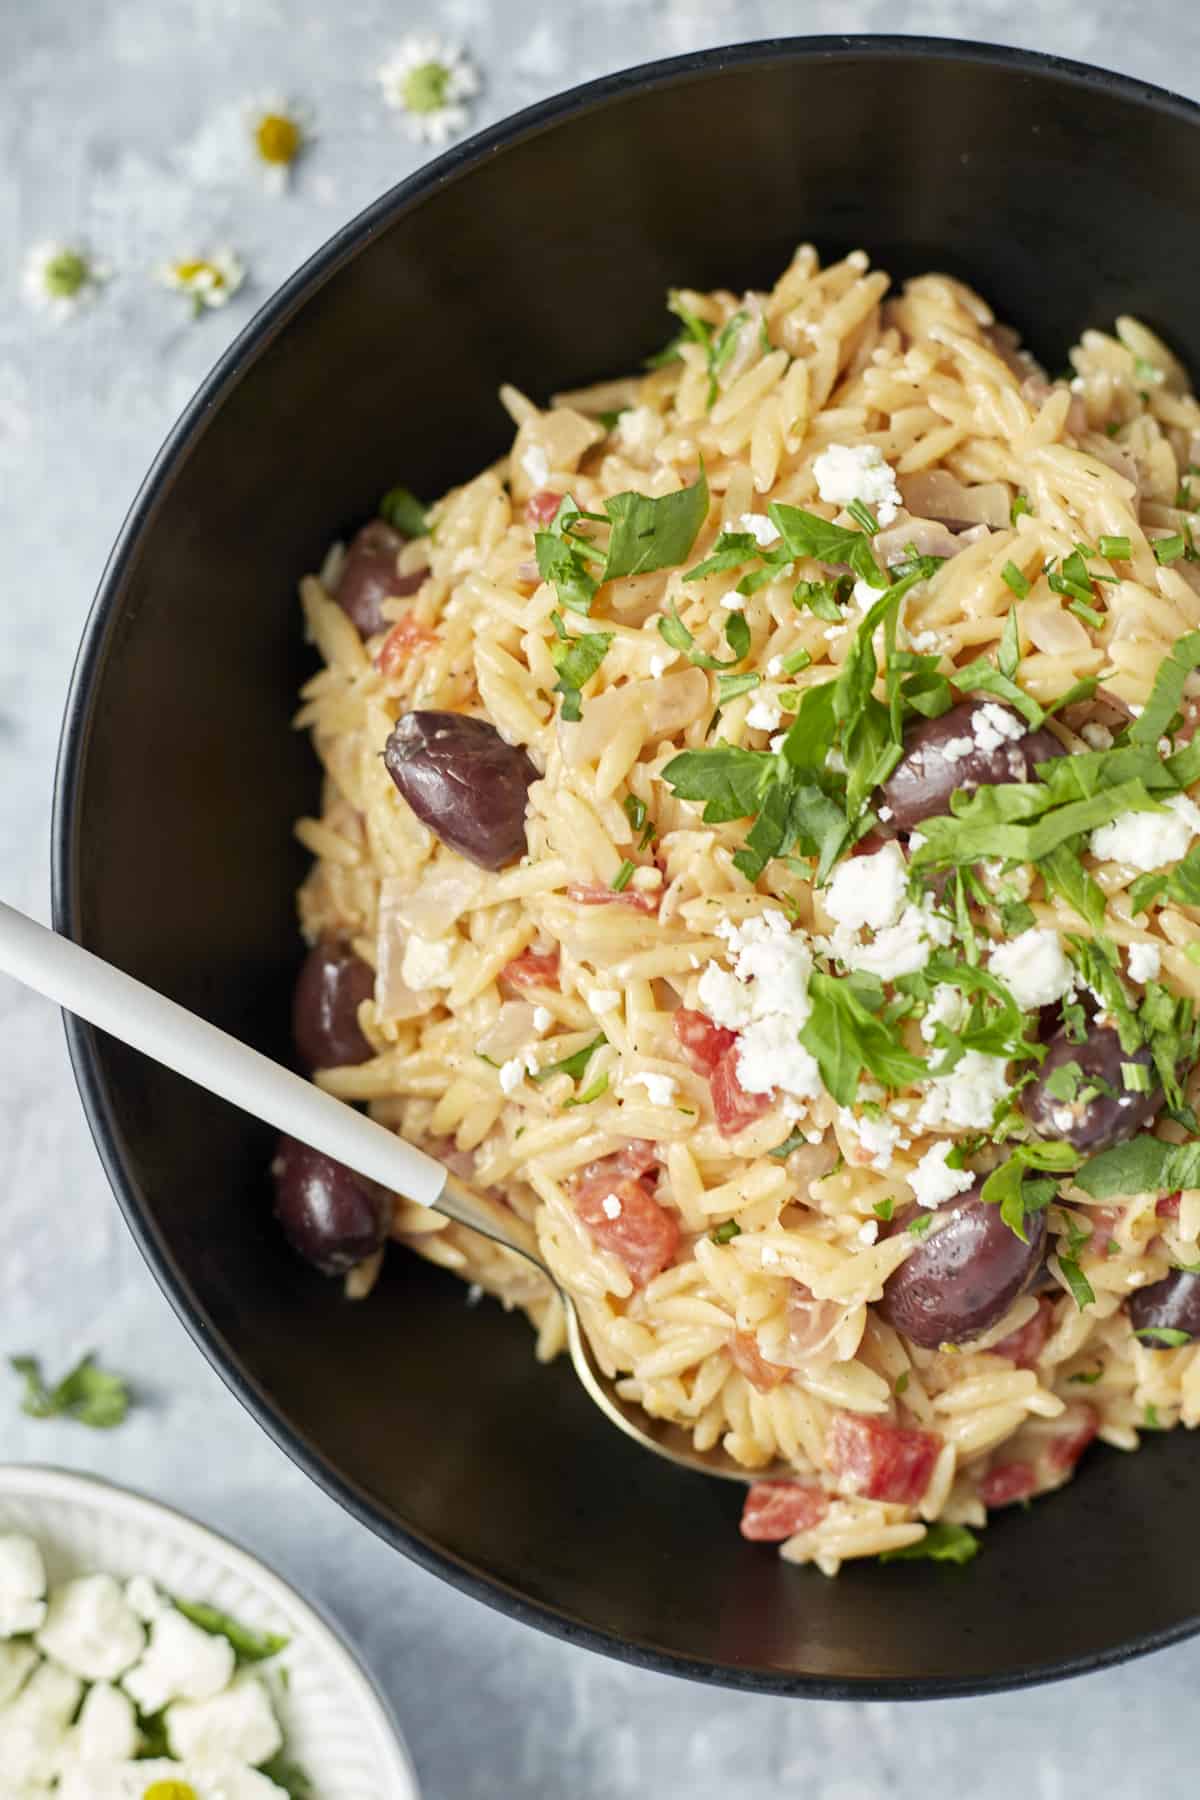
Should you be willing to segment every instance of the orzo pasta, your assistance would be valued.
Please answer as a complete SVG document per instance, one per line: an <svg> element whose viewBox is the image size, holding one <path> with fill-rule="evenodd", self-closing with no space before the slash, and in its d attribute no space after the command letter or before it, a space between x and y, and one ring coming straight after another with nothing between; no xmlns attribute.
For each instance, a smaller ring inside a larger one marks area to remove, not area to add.
<svg viewBox="0 0 1200 1800"><path fill-rule="evenodd" d="M316 861L299 897L310 953L297 1002L305 1057L319 1084L443 1157L527 1222L623 1392L754 1470L784 1460L795 1477L750 1488L742 1530L822 1569L885 1550L966 1557L988 1508L1060 1486L1092 1437L1132 1451L1141 1431L1200 1421L1200 1147L1191 1110L1200 982L1200 776L1200 563L1192 547L1192 459L1200 460L1200 410L1172 354L1135 320L1083 335L1068 376L1051 381L979 297L950 277L927 274L895 292L860 252L825 269L805 246L770 292L673 294L680 337L644 374L538 404L503 389L516 429L511 455L429 509L394 491L375 522L301 585L305 624L326 665L305 687L300 716L326 769L322 812L297 828ZM558 1303L525 1261L439 1217L397 1201L389 1235L531 1316L542 1359L563 1348ZM280 1159L280 1216L304 1251L365 1294L378 1262L378 1217L351 1181L321 1232L295 1221L294 1157Z"/></svg>

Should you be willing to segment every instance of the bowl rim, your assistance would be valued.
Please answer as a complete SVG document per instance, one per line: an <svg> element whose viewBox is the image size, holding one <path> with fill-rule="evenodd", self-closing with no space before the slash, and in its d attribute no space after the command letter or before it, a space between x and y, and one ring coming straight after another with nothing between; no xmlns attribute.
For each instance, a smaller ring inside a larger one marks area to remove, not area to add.
<svg viewBox="0 0 1200 1800"><path fill-rule="evenodd" d="M669 88L731 68L786 62L880 58L902 62L955 62L1007 69L1117 98L1200 127L1200 103L1141 79L1049 53L952 37L852 33L764 38L652 60L607 74L529 105L460 141L379 195L313 252L264 302L213 365L163 441L129 508L102 572L77 651L65 703L55 772L51 835L51 900L54 929L79 942L81 863L79 848L81 782L97 688L117 627L122 590L140 540L218 407L296 314L379 232L498 153L578 116L618 103L628 94ZM139 1192L136 1172L126 1159L100 1068L96 1031L80 1019L64 1013L69 1058L84 1110L105 1174L132 1236L174 1312L223 1382L285 1454L355 1519L419 1566L502 1614L567 1642L645 1669L747 1692L805 1698L896 1701L956 1698L1014 1690L1098 1671L1200 1634L1200 1616L1095 1650L986 1675L826 1677L741 1667L668 1650L651 1639L630 1640L523 1594L417 1532L387 1519L368 1493L325 1460L300 1430L280 1417L272 1400L215 1334L172 1259L158 1242Z"/></svg>
<svg viewBox="0 0 1200 1800"><path fill-rule="evenodd" d="M46 1464L0 1464L0 1502L9 1497L33 1501L60 1501L104 1511L195 1551L242 1577L286 1615L295 1615L311 1644L355 1690L380 1742L387 1744L393 1766L382 1773L406 1785L397 1791L397 1800L420 1800L419 1777L389 1698L340 1625L322 1605L237 1540L170 1504L107 1477Z"/></svg>

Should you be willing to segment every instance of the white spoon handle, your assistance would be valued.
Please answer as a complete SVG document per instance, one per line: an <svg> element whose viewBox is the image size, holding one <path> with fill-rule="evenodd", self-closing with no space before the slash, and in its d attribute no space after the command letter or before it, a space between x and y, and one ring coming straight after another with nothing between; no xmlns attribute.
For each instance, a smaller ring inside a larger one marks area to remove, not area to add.
<svg viewBox="0 0 1200 1800"><path fill-rule="evenodd" d="M363 1114L65 938L0 901L0 970L202 1087L422 1206L436 1206L446 1181L445 1167Z"/></svg>

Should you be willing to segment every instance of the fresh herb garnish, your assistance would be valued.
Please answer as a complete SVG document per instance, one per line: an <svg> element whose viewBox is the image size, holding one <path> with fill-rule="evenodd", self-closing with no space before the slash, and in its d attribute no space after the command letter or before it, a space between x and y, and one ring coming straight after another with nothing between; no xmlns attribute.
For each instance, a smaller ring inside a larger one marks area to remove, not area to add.
<svg viewBox="0 0 1200 1800"><path fill-rule="evenodd" d="M594 1053L608 1041L605 1033L601 1032L593 1040L571 1055L532 1074L532 1080L537 1083L541 1083L560 1073L569 1075L575 1081L583 1076Z"/></svg>
<svg viewBox="0 0 1200 1800"><path fill-rule="evenodd" d="M1144 1341L1164 1348L1179 1348L1191 1343L1193 1339L1191 1333L1182 1329L1166 1327L1149 1326L1135 1329L1134 1335Z"/></svg>
<svg viewBox="0 0 1200 1800"><path fill-rule="evenodd" d="M808 985L812 1012L799 1034L800 1041L818 1063L824 1086L840 1105L851 1106L856 1096L859 1077L864 1070L890 1090L910 1085L927 1073L925 1061L903 1047L895 1033L876 1016L879 1007L872 1008L867 1000L875 998L861 981L814 972Z"/></svg>
<svg viewBox="0 0 1200 1800"><path fill-rule="evenodd" d="M290 1642L289 1636L259 1631L206 1603L186 1601L173 1597L175 1608L199 1628L212 1635L225 1638L232 1646L240 1663L255 1663L264 1661L280 1653Z"/></svg>
<svg viewBox="0 0 1200 1800"><path fill-rule="evenodd" d="M568 722L578 722L582 715L581 690L598 670L613 640L613 633L586 633L571 635L567 633L561 614L556 611L551 616L557 638L550 646L551 658L559 678L554 690L562 696L562 718Z"/></svg>
<svg viewBox="0 0 1200 1800"><path fill-rule="evenodd" d="M43 1419L62 1416L96 1429L111 1429L121 1424L127 1415L130 1402L129 1389L124 1379L97 1366L93 1354L88 1353L52 1388L47 1388L42 1378L40 1360L36 1357L20 1355L10 1357L10 1366L26 1382L20 1409L30 1417Z"/></svg>
<svg viewBox="0 0 1200 1800"><path fill-rule="evenodd" d="M1098 542L1099 554L1110 561L1129 560L1132 554L1131 542L1128 536L1120 536L1100 535Z"/></svg>
<svg viewBox="0 0 1200 1800"><path fill-rule="evenodd" d="M714 1243L723 1245L729 1242L741 1233L741 1227L735 1219L729 1219L714 1227L710 1234L711 1239Z"/></svg>
<svg viewBox="0 0 1200 1800"><path fill-rule="evenodd" d="M1003 579L1018 599L1025 599L1031 590L1031 583L1015 563L1010 560L1004 564L1001 572Z"/></svg>
<svg viewBox="0 0 1200 1800"><path fill-rule="evenodd" d="M1095 1293L1081 1269L1077 1259L1060 1251L1058 1259L1061 1272L1080 1311L1095 1303Z"/></svg>
<svg viewBox="0 0 1200 1800"><path fill-rule="evenodd" d="M1184 688L1188 675L1200 667L1200 631L1183 635L1174 642L1169 653L1159 665L1149 700L1128 731L1129 743L1153 747L1165 733L1182 703Z"/></svg>
<svg viewBox="0 0 1200 1800"><path fill-rule="evenodd" d="M807 1140L802 1130L796 1128L778 1145L767 1153L772 1159L783 1161L795 1150L805 1144Z"/></svg>
<svg viewBox="0 0 1200 1800"><path fill-rule="evenodd" d="M1059 1184L1056 1180L1026 1179L1032 1171L1059 1175L1070 1173L1079 1163L1079 1154L1070 1144L1057 1142L1030 1142L1016 1145L1006 1160L985 1179L979 1195L986 1203L999 1205L1002 1220L1022 1242L1028 1242L1024 1221L1029 1213L1042 1210L1056 1197Z"/></svg>
<svg viewBox="0 0 1200 1800"><path fill-rule="evenodd" d="M625 858L611 884L611 891L618 893L623 892L635 871L636 865L629 859Z"/></svg>
<svg viewBox="0 0 1200 1800"><path fill-rule="evenodd" d="M893 1217L895 1201L893 1196L888 1196L884 1200L874 1203L872 1210L877 1218L883 1222L890 1222Z"/></svg>
<svg viewBox="0 0 1200 1800"><path fill-rule="evenodd" d="M282 1751L260 1767L260 1772L279 1787L289 1796L289 1800L313 1800L314 1791L311 1779L301 1767L293 1762Z"/></svg>
<svg viewBox="0 0 1200 1800"><path fill-rule="evenodd" d="M731 670L745 655L749 647L749 628L740 613L731 612L725 624L725 637L734 654L727 660L717 659L697 648L694 636L679 616L677 609L672 605L671 613L658 619L658 633L670 647L684 654L689 662L702 669L717 672Z"/></svg>
<svg viewBox="0 0 1200 1800"><path fill-rule="evenodd" d="M1153 540L1151 545L1156 561L1161 565L1168 565L1186 554L1188 547L1185 537L1181 534L1172 534Z"/></svg>
<svg viewBox="0 0 1200 1800"><path fill-rule="evenodd" d="M695 484L657 498L630 491L604 499L602 514L583 514L570 495L565 496L548 528L535 534L535 552L541 577L554 584L562 607L588 614L599 586L610 580L675 566L686 558L707 515L710 495L703 465ZM582 532L585 524L609 524L610 534L604 553Z"/></svg>
<svg viewBox="0 0 1200 1800"><path fill-rule="evenodd" d="M609 1090L609 1075L607 1071L603 1071L586 1089L577 1095L566 1100L563 1104L565 1109L588 1105L603 1096Z"/></svg>
<svg viewBox="0 0 1200 1800"><path fill-rule="evenodd" d="M927 1526L923 1538L912 1544L880 1553L878 1559L881 1564L909 1561L928 1560L964 1565L969 1562L978 1554L981 1547L978 1537L967 1526L937 1522Z"/></svg>
<svg viewBox="0 0 1200 1800"><path fill-rule="evenodd" d="M419 538L427 535L428 527L425 509L420 501L406 488L398 486L389 490L381 499L378 510L381 518L394 529L409 538Z"/></svg>

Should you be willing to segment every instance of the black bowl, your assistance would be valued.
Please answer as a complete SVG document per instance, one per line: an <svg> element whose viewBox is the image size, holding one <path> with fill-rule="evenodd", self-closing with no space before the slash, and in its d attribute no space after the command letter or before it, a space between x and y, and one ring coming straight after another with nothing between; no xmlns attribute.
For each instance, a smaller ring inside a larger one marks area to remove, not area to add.
<svg viewBox="0 0 1200 1800"><path fill-rule="evenodd" d="M432 495L500 453L510 430L493 396L502 377L537 395L630 368L664 340L666 286L767 284L802 238L833 256L862 244L895 275L945 268L976 283L1054 368L1082 326L1140 314L1200 368L1200 111L1178 98L1072 64L976 46L898 38L751 44L611 77L527 112L452 152L369 208L288 283L227 353L173 433L136 501L99 589L66 713L54 828L57 927L224 1027L281 1057L297 951L292 892L304 868L289 823L316 798L316 767L288 720L306 664L293 596L296 579L397 480ZM93 1132L131 1229L180 1316L233 1390L312 1477L403 1553L512 1615L635 1662L766 1692L851 1696L926 1696L995 1688L1078 1671L1179 1638L1200 1628L1200 1562L1183 1553L1200 1507L1200 1460L1181 1435L1130 1458L1099 1450L1062 1495L997 1519L972 1567L850 1566L835 1584L738 1539L739 1489L676 1472L639 1452L599 1419L565 1366L537 1368L526 1324L489 1304L467 1311L457 1282L399 1253L369 1303L352 1305L285 1251L270 1221L265 1130L114 1042L73 1022L71 1050Z"/></svg>

